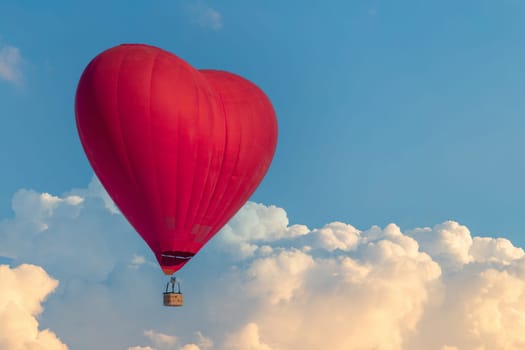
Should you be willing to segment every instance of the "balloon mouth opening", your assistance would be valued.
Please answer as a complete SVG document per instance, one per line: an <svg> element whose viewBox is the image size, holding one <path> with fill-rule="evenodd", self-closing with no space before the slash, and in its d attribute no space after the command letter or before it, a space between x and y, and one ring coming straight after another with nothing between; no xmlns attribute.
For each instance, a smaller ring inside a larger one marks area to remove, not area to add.
<svg viewBox="0 0 525 350"><path fill-rule="evenodd" d="M174 273L178 270L190 260L196 253L185 252L179 251L165 251L159 254L158 259L160 263L162 269L165 274L170 275Z"/></svg>

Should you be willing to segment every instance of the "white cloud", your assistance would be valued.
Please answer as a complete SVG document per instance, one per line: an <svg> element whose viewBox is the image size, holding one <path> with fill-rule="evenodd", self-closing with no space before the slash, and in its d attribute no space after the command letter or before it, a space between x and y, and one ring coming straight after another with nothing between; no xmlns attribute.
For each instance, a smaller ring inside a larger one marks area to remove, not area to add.
<svg viewBox="0 0 525 350"><path fill-rule="evenodd" d="M185 294L185 307L175 309L162 307L161 300L165 280L144 243L114 208L107 195L94 181L87 189L78 189L61 196L19 190L13 200L14 217L0 222L1 255L14 257L14 263L30 262L39 264L62 282L56 292L49 297L40 321L58 334L73 349L118 348L133 350L185 350L232 349L279 350L325 348L333 350L379 349L384 350L487 350L492 349L517 350L525 347L525 253L504 238L474 237L466 226L450 221L431 227L403 231L395 224L361 230L342 222L329 223L318 229L309 230L305 225L290 225L285 210L249 202L211 243L178 274Z"/></svg>
<svg viewBox="0 0 525 350"><path fill-rule="evenodd" d="M199 346L195 344L189 344L185 345L181 348L179 349L182 350L200 350Z"/></svg>
<svg viewBox="0 0 525 350"><path fill-rule="evenodd" d="M476 276L475 283L482 287L465 297L463 307L466 312L461 322L467 327L474 337L483 340L478 342L479 346L483 346L488 349L517 349L525 347L525 312L525 281L517 276L506 271L500 271L489 269Z"/></svg>
<svg viewBox="0 0 525 350"><path fill-rule="evenodd" d="M42 268L32 265L21 265L15 268L11 268L6 265L0 265L0 348L4 350L66 350L67 346L49 329L40 330L37 318L43 310L42 303L50 293L54 291L58 284L56 280L50 277Z"/></svg>
<svg viewBox="0 0 525 350"><path fill-rule="evenodd" d="M260 242L273 242L281 239L292 238L307 234L309 231L307 227L303 225L295 225L289 226L289 221L286 212L281 208L274 206L266 206L258 203L248 202L243 208L221 231L221 241L228 251L235 256L243 259L254 255L259 249L261 254L266 254L270 247L256 245Z"/></svg>
<svg viewBox="0 0 525 350"><path fill-rule="evenodd" d="M226 350L272 350L272 348L266 344L261 341L257 324L253 323L249 323L238 332L229 336L226 341L223 348Z"/></svg>
<svg viewBox="0 0 525 350"><path fill-rule="evenodd" d="M15 47L6 45L8 46L0 46L0 78L18 85L22 83L22 75L20 65L21 67L22 59L19 49Z"/></svg>
<svg viewBox="0 0 525 350"><path fill-rule="evenodd" d="M61 198L45 193L39 194L35 192L22 189L15 194L12 201L12 208L15 213L19 225L29 224L28 229L38 232L44 231L48 229L47 221L52 217L57 215L56 210L60 207L70 206L73 209L83 203L83 198L75 195L68 196Z"/></svg>
<svg viewBox="0 0 525 350"><path fill-rule="evenodd" d="M0 223L0 239L3 243L0 249L0 255L15 257L22 262L28 262L46 267L46 271L50 269L59 276L68 278L78 275L96 280L103 280L114 267L115 257L103 234L108 228L104 226L104 215L112 215L106 211L97 213L99 220L90 220L91 213L83 207L88 199L99 203L99 198L81 197L70 193L62 198L45 193L40 194L30 190L19 190L14 196L12 202L12 208L15 215L13 219Z"/></svg>
<svg viewBox="0 0 525 350"><path fill-rule="evenodd" d="M483 350L495 349L516 350L524 348L525 342L525 336L522 331L525 326L525 276L508 271L500 271L489 268L481 269L477 266L472 269L465 269L446 281L443 292L443 298L436 307L428 309L426 314L422 319L418 328L419 332L412 340L411 349L416 349L432 341L437 342L441 340L452 349Z"/></svg>
<svg viewBox="0 0 525 350"><path fill-rule="evenodd" d="M408 233L417 240L422 249L430 254L442 264L452 268L459 268L463 265L472 261L472 258L469 253L472 243L472 238L468 228L453 221L449 221L436 225L432 228L423 228L414 230Z"/></svg>
<svg viewBox="0 0 525 350"><path fill-rule="evenodd" d="M247 280L244 284L245 290L255 296L267 301L271 304L277 304L281 301L289 301L300 291L305 279L305 275L315 264L312 257L298 250L283 251L274 256L257 259L245 272Z"/></svg>
<svg viewBox="0 0 525 350"><path fill-rule="evenodd" d="M479 237L472 237L468 228L453 221L449 221L436 225L432 228L419 228L406 233L415 238L418 242L422 250L427 252L446 269L455 270L461 269L465 264L474 263L486 263L490 262L498 264L509 265L514 261L523 258L525 254L522 248L514 247L509 240L501 238Z"/></svg>
<svg viewBox="0 0 525 350"><path fill-rule="evenodd" d="M146 262L145 257L137 255L134 255L132 261L132 265L134 265L136 266L144 264Z"/></svg>
<svg viewBox="0 0 525 350"><path fill-rule="evenodd" d="M513 261L521 259L525 256L525 253L522 248L514 247L510 241L506 239L500 238L478 237L474 237L470 251L470 254L474 262L494 262L507 265L512 264Z"/></svg>
<svg viewBox="0 0 525 350"><path fill-rule="evenodd" d="M197 332L196 335L198 339L198 342L199 350L207 350L212 348L214 344L213 345L213 341L209 338L205 336L200 332Z"/></svg>
<svg viewBox="0 0 525 350"><path fill-rule="evenodd" d="M104 204L105 209L107 209L110 213L115 214L120 214L119 210L109 195L105 190L99 180L94 176L93 176L87 188L75 189L71 191L72 195L82 198L94 198L97 200L102 200Z"/></svg>
<svg viewBox="0 0 525 350"><path fill-rule="evenodd" d="M133 254L133 257L130 264L127 266L133 269L137 269L140 268L141 265L148 264L152 264L153 266L155 265L151 262L147 261L145 257L141 255Z"/></svg>
<svg viewBox="0 0 525 350"><path fill-rule="evenodd" d="M213 342L208 338L202 335L202 333L198 332L196 334L198 340L198 344L192 343L186 344L181 347L177 345L180 343L177 337L162 333L153 330L149 330L144 332L145 335L149 340L152 343L153 347L149 346L143 346L145 347L137 346L128 348L128 350L168 350L172 349L183 350L207 350L213 348Z"/></svg>
<svg viewBox="0 0 525 350"><path fill-rule="evenodd" d="M240 348L247 345L248 339L254 340L254 349L328 348L333 349L401 349L405 338L414 332L432 293L439 287L440 268L427 254L417 251L417 243L411 238L401 234L398 227L390 225L378 235L377 230L364 231L357 249L363 251L354 255L318 256L291 249L285 249L269 257L255 259L244 273L244 277L234 282L235 290L245 290L247 297L242 306L251 310L248 330L241 332ZM231 338L225 342L225 348L231 345ZM258 343L259 338L265 340Z"/></svg>
<svg viewBox="0 0 525 350"><path fill-rule="evenodd" d="M144 332L144 333L154 345L158 350L167 350L174 349L178 341L177 337L170 335L154 331L155 330L148 330Z"/></svg>
<svg viewBox="0 0 525 350"><path fill-rule="evenodd" d="M220 30L223 26L223 22L221 13L215 9L207 5L201 1L196 1L198 2L190 3L187 7L190 13L193 18L194 22L203 28L208 28L214 30Z"/></svg>
<svg viewBox="0 0 525 350"><path fill-rule="evenodd" d="M348 251L353 249L356 247L359 240L360 231L349 225L339 222L335 222L327 225L320 229L313 230L312 234L317 239L317 245L329 251L333 251L337 249Z"/></svg>

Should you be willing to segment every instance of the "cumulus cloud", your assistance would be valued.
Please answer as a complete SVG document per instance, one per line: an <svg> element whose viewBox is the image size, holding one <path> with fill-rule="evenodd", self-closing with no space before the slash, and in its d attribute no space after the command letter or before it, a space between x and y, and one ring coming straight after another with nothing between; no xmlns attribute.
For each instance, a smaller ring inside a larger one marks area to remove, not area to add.
<svg viewBox="0 0 525 350"><path fill-rule="evenodd" d="M213 342L208 338L202 335L202 333L198 332L196 334L199 344L191 343L180 346L178 338L174 336L154 331L155 330L149 330L144 332L145 336L149 339L149 341L153 346L137 346L129 347L128 350L197 350L205 350L209 349L213 346Z"/></svg>
<svg viewBox="0 0 525 350"><path fill-rule="evenodd" d="M417 228L406 233L415 238L418 242L422 250L427 252L444 267L451 270L457 270L462 268L465 264L490 262L507 265L516 260L523 258L525 254L522 248L514 247L509 240L501 238L479 237L472 237L469 229L465 226L453 221L449 221L436 225L432 228Z"/></svg>
<svg viewBox="0 0 525 350"><path fill-rule="evenodd" d="M251 305L250 322L234 337L239 343L239 349L251 343L253 349L327 348L334 349L401 349L405 338L414 332L433 291L439 287L440 267L425 253L417 251L417 242L402 234L397 226L390 225L379 233L376 228L358 233L359 239L354 250L360 250L355 255L343 253L331 256L319 253L327 250L322 239L308 253L292 248L283 248L268 257L254 259L238 280L231 282L239 290L246 290L247 297L243 306ZM355 228L346 225L349 237L355 237ZM225 341L225 348L232 348L232 337ZM311 235L320 235L322 230L313 230Z"/></svg>
<svg viewBox="0 0 525 350"><path fill-rule="evenodd" d="M472 239L471 234L468 228L456 222L448 221L431 228L419 228L410 232L413 237L417 239L422 249L430 254L441 263L453 268L459 268L463 265L472 261L472 256L468 253L472 244Z"/></svg>
<svg viewBox="0 0 525 350"><path fill-rule="evenodd" d="M16 258L22 262L27 262L42 266L52 270L59 276L69 278L80 273L85 278L90 278L94 280L102 280L114 268L115 258L108 245L106 238L101 233L107 230L103 219L104 215L99 216L99 220L89 220L86 216L93 215L84 209L85 201L91 198L71 194L60 197L23 189L13 195L12 206L15 218L0 223L0 255ZM93 199L99 203L101 199Z"/></svg>
<svg viewBox="0 0 525 350"><path fill-rule="evenodd" d="M336 350L378 349L383 350L487 350L491 349L514 350L525 348L525 253L505 238L475 237L466 226L450 221L428 227L405 230L394 224L362 230L343 222L328 223L320 228L310 229L303 225L290 225L285 209L249 202L201 253L189 262L178 275L185 293L185 307L169 310L160 304L165 281L156 264L152 254L115 208L95 179L87 189L76 189L60 196L21 189L13 198L13 217L0 222L0 255L13 257L13 263L30 262L40 265L61 281L57 291L49 296L41 321L59 334L65 343L75 349L120 348L131 350L182 350L237 349L276 350L325 348Z"/></svg>
<svg viewBox="0 0 525 350"><path fill-rule="evenodd" d="M198 338L199 347L203 350L211 349L213 346L213 341L209 338L205 336L200 332L197 332L196 334Z"/></svg>
<svg viewBox="0 0 525 350"><path fill-rule="evenodd" d="M268 253L272 249L267 245L259 245L260 242L271 242L286 238L292 238L298 236L304 235L309 232L308 228L303 225L293 225L289 226L289 221L286 212L281 208L274 206L267 206L249 201L238 214L225 226L221 232L221 242L231 253L239 258L246 258L252 256L258 251L263 254Z"/></svg>
<svg viewBox="0 0 525 350"><path fill-rule="evenodd" d="M266 344L261 341L259 333L259 327L254 323L249 323L238 332L229 336L226 341L224 345L224 349L233 350L272 350L272 348Z"/></svg>
<svg viewBox="0 0 525 350"><path fill-rule="evenodd" d="M315 244L329 251L333 251L339 249L345 251L349 251L356 247L360 237L359 236L360 232L352 226L339 222L335 222L327 225L320 229L316 229L311 233L315 240Z"/></svg>
<svg viewBox="0 0 525 350"><path fill-rule="evenodd" d="M49 294L53 292L58 285L58 281L49 276L42 268L32 265L21 265L15 268L11 268L6 265L0 265L0 348L4 350L66 350L67 346L49 329L40 330L37 317L43 311L42 303Z"/></svg>
<svg viewBox="0 0 525 350"><path fill-rule="evenodd" d="M20 65L21 67L22 59L19 48L7 45L5 46L0 46L0 78L7 81L19 85L22 81L22 75Z"/></svg>
<svg viewBox="0 0 525 350"><path fill-rule="evenodd" d="M186 345L185 345L181 348L179 349L182 350L200 350L199 346L198 346L195 344L188 344Z"/></svg>
<svg viewBox="0 0 525 350"><path fill-rule="evenodd" d="M510 265L515 261L521 259L525 256L525 253L522 248L514 247L508 239L501 238L475 237L472 242L472 245L469 252L473 261L478 262L491 262L500 263L506 265Z"/></svg>
<svg viewBox="0 0 525 350"><path fill-rule="evenodd" d="M223 22L221 13L215 9L207 5L203 1L199 1L192 3L188 4L187 8L189 12L192 17L194 22L203 28L208 28L214 30L220 30L223 26Z"/></svg>
<svg viewBox="0 0 525 350"><path fill-rule="evenodd" d="M143 333L150 339L150 340L158 350L165 350L174 349L174 348L177 343L178 342L177 337L170 335L154 331L155 330L148 330Z"/></svg>

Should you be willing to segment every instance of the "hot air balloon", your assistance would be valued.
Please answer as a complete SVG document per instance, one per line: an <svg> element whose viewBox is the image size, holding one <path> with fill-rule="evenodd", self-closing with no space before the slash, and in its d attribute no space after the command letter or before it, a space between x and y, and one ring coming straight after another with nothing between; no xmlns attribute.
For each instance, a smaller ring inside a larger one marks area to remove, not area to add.
<svg viewBox="0 0 525 350"><path fill-rule="evenodd" d="M122 213L153 252L165 275L172 275L186 264L234 215L251 196L266 174L275 152L277 141L277 121L271 102L258 86L237 75L219 70L197 70L176 55L157 47L140 44L124 44L109 49L99 54L87 65L78 84L75 101L76 122L81 144L96 175Z"/></svg>

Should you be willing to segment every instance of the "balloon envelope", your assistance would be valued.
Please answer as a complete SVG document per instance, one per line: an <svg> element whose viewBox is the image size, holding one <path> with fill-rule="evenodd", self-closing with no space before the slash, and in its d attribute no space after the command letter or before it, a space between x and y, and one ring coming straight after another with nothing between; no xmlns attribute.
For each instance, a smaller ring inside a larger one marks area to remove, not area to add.
<svg viewBox="0 0 525 350"><path fill-rule="evenodd" d="M270 165L277 144L277 122L271 103L264 93L252 83L236 75L223 71L197 70L173 54L152 46L137 44L128 44L114 47L101 53L90 62L81 76L76 93L75 108L78 133L88 159L101 182L123 214L153 251L164 272L170 274L176 272L212 238L245 203L262 180Z"/></svg>

